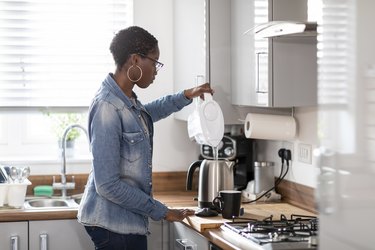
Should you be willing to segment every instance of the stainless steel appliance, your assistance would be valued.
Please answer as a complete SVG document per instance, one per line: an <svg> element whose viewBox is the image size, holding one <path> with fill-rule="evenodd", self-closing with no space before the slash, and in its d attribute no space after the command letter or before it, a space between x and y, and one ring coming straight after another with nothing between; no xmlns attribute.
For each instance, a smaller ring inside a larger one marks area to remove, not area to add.
<svg viewBox="0 0 375 250"><path fill-rule="evenodd" d="M260 192L265 192L271 189L275 186L274 166L274 162L265 162L267 161L260 162L256 161L255 163L254 161L254 193L257 194L262 193Z"/></svg>
<svg viewBox="0 0 375 250"><path fill-rule="evenodd" d="M250 220L246 221L242 220L238 222L226 222L220 227L229 241L241 242L245 249L266 249L281 250L292 249L296 250L317 249L318 229L318 220L316 217L300 215L293 215L289 218L283 215L278 219L274 220L272 216L269 217L261 221L255 220Z"/></svg>
<svg viewBox="0 0 375 250"><path fill-rule="evenodd" d="M243 135L232 136L228 135L224 135L222 141L218 147L218 159L223 160L227 160L235 162L234 171L234 188L237 190L242 190L246 188L248 182L254 179L254 165L253 167L254 157L255 153L253 140L247 138ZM201 159L214 159L213 151L212 147L208 145L203 144L201 147Z"/></svg>
<svg viewBox="0 0 375 250"><path fill-rule="evenodd" d="M187 190L191 190L192 188L193 175L196 169L199 168L198 196L198 208L214 208L212 202L215 197L218 196L220 190L234 190L234 175L233 168L235 163L233 161L223 160L209 160L205 159L202 161L197 161L191 164L188 171L187 178ZM209 214L204 216L210 216Z"/></svg>

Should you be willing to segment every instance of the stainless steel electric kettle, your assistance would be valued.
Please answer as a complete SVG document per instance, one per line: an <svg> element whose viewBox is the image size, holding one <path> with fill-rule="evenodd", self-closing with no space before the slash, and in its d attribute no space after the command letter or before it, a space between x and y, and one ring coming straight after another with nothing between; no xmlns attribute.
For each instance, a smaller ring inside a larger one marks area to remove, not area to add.
<svg viewBox="0 0 375 250"><path fill-rule="evenodd" d="M187 177L186 190L192 190L193 175L196 169L199 168L198 196L198 208L214 208L212 202L215 197L218 196L220 190L234 190L234 168L235 162L226 160L209 160L205 159L202 161L197 161L191 164L188 170Z"/></svg>

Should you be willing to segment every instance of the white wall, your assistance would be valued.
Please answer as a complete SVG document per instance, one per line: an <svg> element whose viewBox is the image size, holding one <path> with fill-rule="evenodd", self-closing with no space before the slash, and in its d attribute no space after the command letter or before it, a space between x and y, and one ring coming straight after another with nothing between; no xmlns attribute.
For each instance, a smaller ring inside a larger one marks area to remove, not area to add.
<svg viewBox="0 0 375 250"><path fill-rule="evenodd" d="M280 148L286 148L292 150L292 159L289 171L285 179L311 187L316 187L317 183L317 176L319 172L317 167L316 159L312 156L312 164L307 164L298 160L298 148L299 144L306 144L311 145L312 151L318 146L317 123L317 108L312 107L310 108L296 108L294 116L296 117L298 131L295 140L291 141L280 141L258 140L257 139L258 155L257 161L271 161L275 162L275 177L280 175L281 160L277 153Z"/></svg>

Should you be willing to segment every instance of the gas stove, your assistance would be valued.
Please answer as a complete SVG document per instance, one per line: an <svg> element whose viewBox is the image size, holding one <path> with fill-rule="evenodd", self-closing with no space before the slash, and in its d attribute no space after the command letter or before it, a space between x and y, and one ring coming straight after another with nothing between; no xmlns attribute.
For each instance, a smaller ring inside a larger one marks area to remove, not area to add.
<svg viewBox="0 0 375 250"><path fill-rule="evenodd" d="M257 245L257 249L269 249L276 250L293 249L297 250L312 249L317 249L318 220L316 217L300 215L293 215L289 218L282 214L279 219L275 220L271 216L261 221L255 220L245 220L229 222L225 222L221 227L222 230L236 236L237 238L246 239L252 246Z"/></svg>

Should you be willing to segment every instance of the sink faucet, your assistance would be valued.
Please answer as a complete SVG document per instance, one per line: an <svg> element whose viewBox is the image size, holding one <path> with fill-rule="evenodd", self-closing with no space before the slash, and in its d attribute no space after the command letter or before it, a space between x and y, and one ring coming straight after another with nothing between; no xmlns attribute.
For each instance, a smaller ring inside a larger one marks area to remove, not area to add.
<svg viewBox="0 0 375 250"><path fill-rule="evenodd" d="M74 189L75 185L74 176L72 176L72 182L67 182L66 173L66 138L71 129L75 128L79 128L84 131L89 142L89 139L87 131L84 127L78 124L72 124L67 127L64 132L62 138L61 142L62 144L62 156L61 176L61 180L60 184L55 182L55 177L53 177L53 189L56 189L61 190L61 196L64 198L68 197L67 196L67 190L70 189Z"/></svg>

